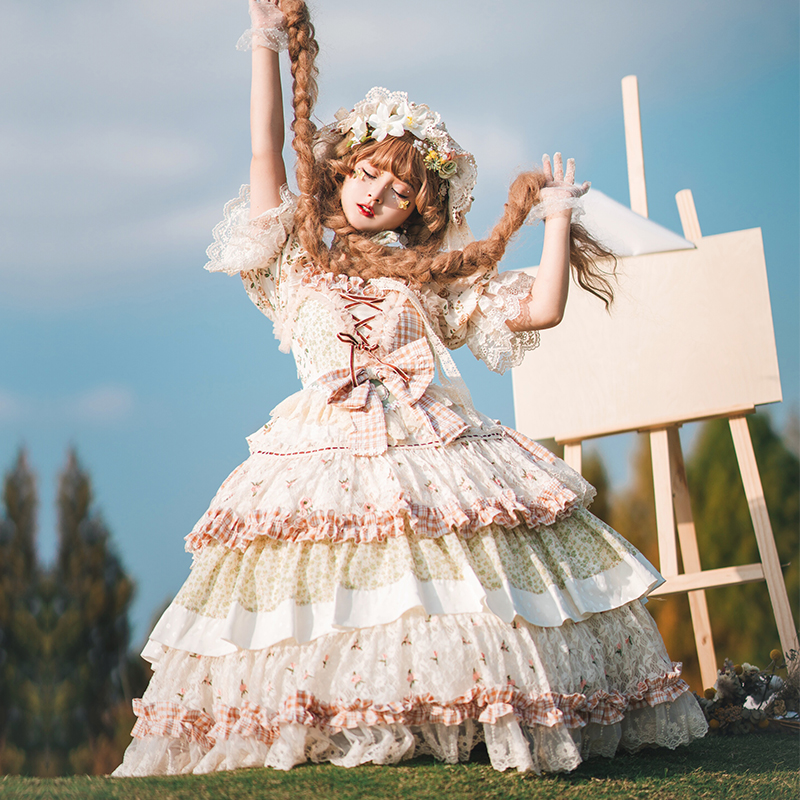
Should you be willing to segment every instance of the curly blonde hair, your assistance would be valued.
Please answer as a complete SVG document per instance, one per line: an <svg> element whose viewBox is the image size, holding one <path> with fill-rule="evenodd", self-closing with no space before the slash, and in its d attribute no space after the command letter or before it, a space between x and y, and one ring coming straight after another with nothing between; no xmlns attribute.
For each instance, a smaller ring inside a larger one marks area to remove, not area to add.
<svg viewBox="0 0 800 800"><path fill-rule="evenodd" d="M293 90L293 146L297 154L296 175L300 192L296 220L296 235L310 263L325 271L368 278L393 277L417 286L432 281L444 283L490 269L501 260L509 243L539 199L546 177L539 171L521 173L512 183L503 215L486 239L467 244L463 250L442 251L448 219L447 196L441 190L444 179L426 168L412 133L378 142L370 140L351 148L345 135L327 128L319 132L310 117L317 97L317 71L315 60L319 49L305 0L283 0L281 7L287 21ZM416 190L415 208L404 229L409 245L404 249L382 246L350 226L344 215L340 199L342 184L360 159L368 159L375 166L396 176ZM610 306L614 293L608 277L614 273L614 255L587 232L581 225L573 223L570 230L570 263L578 284ZM335 232L330 249L322 240L325 227ZM597 263L606 259L611 268L603 269Z"/></svg>

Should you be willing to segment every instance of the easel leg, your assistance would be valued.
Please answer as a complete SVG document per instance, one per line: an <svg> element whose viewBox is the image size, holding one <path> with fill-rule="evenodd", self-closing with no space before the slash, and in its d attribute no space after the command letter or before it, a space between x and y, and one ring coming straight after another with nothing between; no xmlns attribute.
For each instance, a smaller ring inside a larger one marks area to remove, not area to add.
<svg viewBox="0 0 800 800"><path fill-rule="evenodd" d="M651 456L653 472L654 490L659 556L659 570L666 579L678 575L677 548L675 534L675 521L673 505L673 494L670 463L668 433L667 428L650 431Z"/></svg>
<svg viewBox="0 0 800 800"><path fill-rule="evenodd" d="M678 427L668 428L668 442L675 513L684 574L702 571L699 553ZM697 651L703 686L710 687L715 683L717 675L717 666L710 620L705 590L688 591L688 596Z"/></svg>
<svg viewBox="0 0 800 800"><path fill-rule="evenodd" d="M766 505L763 489L758 470L746 417L730 417L729 422L762 563L783 652L786 653L793 649L799 650L797 632L794 622Z"/></svg>
<svg viewBox="0 0 800 800"><path fill-rule="evenodd" d="M582 444L579 440L578 442L564 444L564 462L578 473L582 473Z"/></svg>

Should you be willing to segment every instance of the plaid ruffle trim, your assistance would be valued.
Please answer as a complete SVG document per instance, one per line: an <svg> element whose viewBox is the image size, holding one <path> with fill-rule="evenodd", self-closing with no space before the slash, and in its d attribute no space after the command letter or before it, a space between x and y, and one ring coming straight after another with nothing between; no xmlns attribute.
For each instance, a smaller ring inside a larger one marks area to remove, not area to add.
<svg viewBox="0 0 800 800"><path fill-rule="evenodd" d="M363 725L372 726L382 724L420 725L426 723L458 725L468 719L492 725L505 715L513 713L519 723L531 727L564 725L568 728L581 728L590 723L609 725L619 723L628 712L673 701L690 689L680 676L680 666L674 663L672 671L657 678L644 680L630 693L596 691L590 695L551 693L532 695L518 691L513 685L488 688L475 687L464 695L448 702L437 701L431 694L418 694L392 703L377 703L367 700L357 700L346 703L326 703L318 700L310 692L298 691L287 698L275 712L245 701L240 708L215 703L212 715L205 710L188 709L171 702L145 703L138 699L133 701L133 709L138 719L131 735L140 739L156 736L190 740L209 750L216 742L234 736L251 737L270 746L280 735L280 725L294 723L334 732Z"/></svg>
<svg viewBox="0 0 800 800"><path fill-rule="evenodd" d="M331 510L292 511L286 512L279 508L267 511L255 510L242 517L231 509L210 509L185 539L187 552L198 553L213 540L243 552L257 536L268 536L274 539L293 542L315 541L368 543L385 541L389 537L406 535L410 530L419 537L436 538L452 533L469 536L494 524L509 529L523 523L530 528L551 524L570 513L581 502L573 491L553 480L550 486L543 488L533 503L525 503L509 490L492 498L481 498L466 509L454 503L433 508L401 500L392 509L381 511L366 506L362 514L344 514Z"/></svg>

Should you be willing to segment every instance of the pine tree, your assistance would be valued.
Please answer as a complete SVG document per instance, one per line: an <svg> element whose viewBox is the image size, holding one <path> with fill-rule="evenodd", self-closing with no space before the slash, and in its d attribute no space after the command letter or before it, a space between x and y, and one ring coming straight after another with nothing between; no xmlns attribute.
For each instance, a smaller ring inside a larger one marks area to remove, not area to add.
<svg viewBox="0 0 800 800"><path fill-rule="evenodd" d="M37 497L35 477L29 467L26 452L21 449L14 465L5 477L3 484L3 500L4 512L0 517L0 772L4 774L30 772L32 759L26 755L42 749L41 709L42 701L38 671L43 653L43 641L37 617L40 606L37 595L40 576L36 558L36 525Z"/></svg>
<svg viewBox="0 0 800 800"><path fill-rule="evenodd" d="M99 513L93 508L91 483L88 475L81 467L74 452L70 452L60 477L57 502L59 545L53 577L54 628L53 632L54 686L53 750L61 772L105 772L117 765L121 755L114 743L117 717L121 704L128 705L131 698L126 690L129 640L128 610L133 594L133 585L111 545L109 532Z"/></svg>

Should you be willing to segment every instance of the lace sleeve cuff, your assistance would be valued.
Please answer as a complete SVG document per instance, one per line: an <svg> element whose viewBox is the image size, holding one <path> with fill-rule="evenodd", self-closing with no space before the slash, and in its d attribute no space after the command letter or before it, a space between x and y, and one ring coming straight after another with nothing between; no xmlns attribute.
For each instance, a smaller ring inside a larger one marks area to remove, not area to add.
<svg viewBox="0 0 800 800"><path fill-rule="evenodd" d="M579 222L584 213L582 197L571 197L565 196L563 197L546 200L534 206L525 221L525 224L532 225L536 224L541 220L545 220L548 216L558 212L570 209L572 210L572 222Z"/></svg>
<svg viewBox="0 0 800 800"><path fill-rule="evenodd" d="M204 269L213 272L224 272L230 275L267 267L280 253L293 226L296 198L285 185L281 189L282 204L276 208L270 209L255 219L249 219L249 186L243 185L238 197L227 203L224 209L224 218L213 230L214 241L207 249L208 262Z"/></svg>
<svg viewBox="0 0 800 800"><path fill-rule="evenodd" d="M521 312L520 301L529 295L534 282L533 278L525 273L509 271L500 274L487 284L478 302L478 307L471 317L466 342L475 356L486 363L490 369L501 374L508 369L519 365L527 351L535 349L539 343L539 331L514 332L509 329L506 322L515 319Z"/></svg>
<svg viewBox="0 0 800 800"><path fill-rule="evenodd" d="M288 32L283 28L273 28L269 29L259 28L250 28L243 33L236 45L236 49L240 51L247 51L259 46L278 52L284 51L288 49Z"/></svg>

